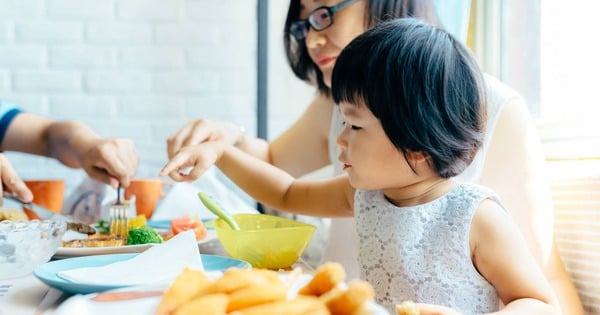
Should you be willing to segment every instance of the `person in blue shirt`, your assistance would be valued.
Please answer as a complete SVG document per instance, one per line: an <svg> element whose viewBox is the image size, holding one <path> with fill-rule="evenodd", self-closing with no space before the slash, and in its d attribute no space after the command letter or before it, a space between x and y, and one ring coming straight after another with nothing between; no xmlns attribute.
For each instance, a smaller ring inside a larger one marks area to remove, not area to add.
<svg viewBox="0 0 600 315"><path fill-rule="evenodd" d="M14 105L0 100L0 151L14 151L55 158L66 166L74 168L82 168L91 178L115 187L119 185L127 187L135 173L138 163L138 153L132 140L120 138L102 138L86 125L76 121L56 121L31 113L25 112ZM20 199L26 202L32 201L33 195L19 176L5 155L0 153L0 190L15 194Z"/></svg>

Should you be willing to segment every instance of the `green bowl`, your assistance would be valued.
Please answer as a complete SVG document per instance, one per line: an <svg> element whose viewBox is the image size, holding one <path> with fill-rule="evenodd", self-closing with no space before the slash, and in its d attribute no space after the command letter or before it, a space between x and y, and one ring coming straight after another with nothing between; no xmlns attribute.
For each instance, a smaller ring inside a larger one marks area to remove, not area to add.
<svg viewBox="0 0 600 315"><path fill-rule="evenodd" d="M297 261L310 241L316 228L314 225L309 224L275 216L260 214L233 214L234 218L240 227L239 231L232 230L226 222L221 219L215 219L214 226L219 239L225 250L231 257L246 261L256 268L280 269L289 267Z"/></svg>

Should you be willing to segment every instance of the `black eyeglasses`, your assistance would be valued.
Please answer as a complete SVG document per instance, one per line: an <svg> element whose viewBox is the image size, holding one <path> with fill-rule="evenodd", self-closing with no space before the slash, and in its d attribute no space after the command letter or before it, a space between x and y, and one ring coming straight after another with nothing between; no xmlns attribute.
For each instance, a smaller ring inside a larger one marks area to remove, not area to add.
<svg viewBox="0 0 600 315"><path fill-rule="evenodd" d="M345 0L332 7L322 6L317 8L310 13L307 19L295 21L289 26L289 33L299 41L304 39L308 32L309 27L311 27L316 31L321 31L326 29L334 23L334 14L348 5L356 1L357 0Z"/></svg>

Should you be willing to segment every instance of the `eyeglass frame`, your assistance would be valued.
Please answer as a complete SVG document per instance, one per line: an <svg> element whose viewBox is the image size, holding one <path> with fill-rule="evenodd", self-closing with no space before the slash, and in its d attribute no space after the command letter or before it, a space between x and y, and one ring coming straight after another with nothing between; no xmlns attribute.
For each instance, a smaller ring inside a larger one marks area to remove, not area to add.
<svg viewBox="0 0 600 315"><path fill-rule="evenodd" d="M288 31L290 35L299 41L305 39L308 33L310 27L311 28L316 31L322 31L330 27L334 22L334 17L335 13L358 0L345 0L333 6L321 6L312 10L306 19L302 19L291 23ZM317 11L325 9L328 14L330 18L330 23L322 28L315 27L311 22L311 16L317 12ZM297 32L293 30L294 28L299 31L302 30L302 32ZM301 37L297 36L297 34L301 34Z"/></svg>

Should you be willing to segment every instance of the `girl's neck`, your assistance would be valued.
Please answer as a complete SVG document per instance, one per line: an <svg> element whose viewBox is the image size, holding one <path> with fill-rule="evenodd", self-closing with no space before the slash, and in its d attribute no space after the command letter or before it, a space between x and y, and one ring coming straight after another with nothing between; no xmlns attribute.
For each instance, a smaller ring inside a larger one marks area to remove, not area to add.
<svg viewBox="0 0 600 315"><path fill-rule="evenodd" d="M399 207L413 206L426 203L436 199L448 192L455 184L452 180L445 178L440 178L432 182L421 182L417 184L418 186L413 185L413 189L411 189L411 193L405 194L403 192L403 196L396 196L396 198L391 197L387 194L384 195L386 199L393 204Z"/></svg>

